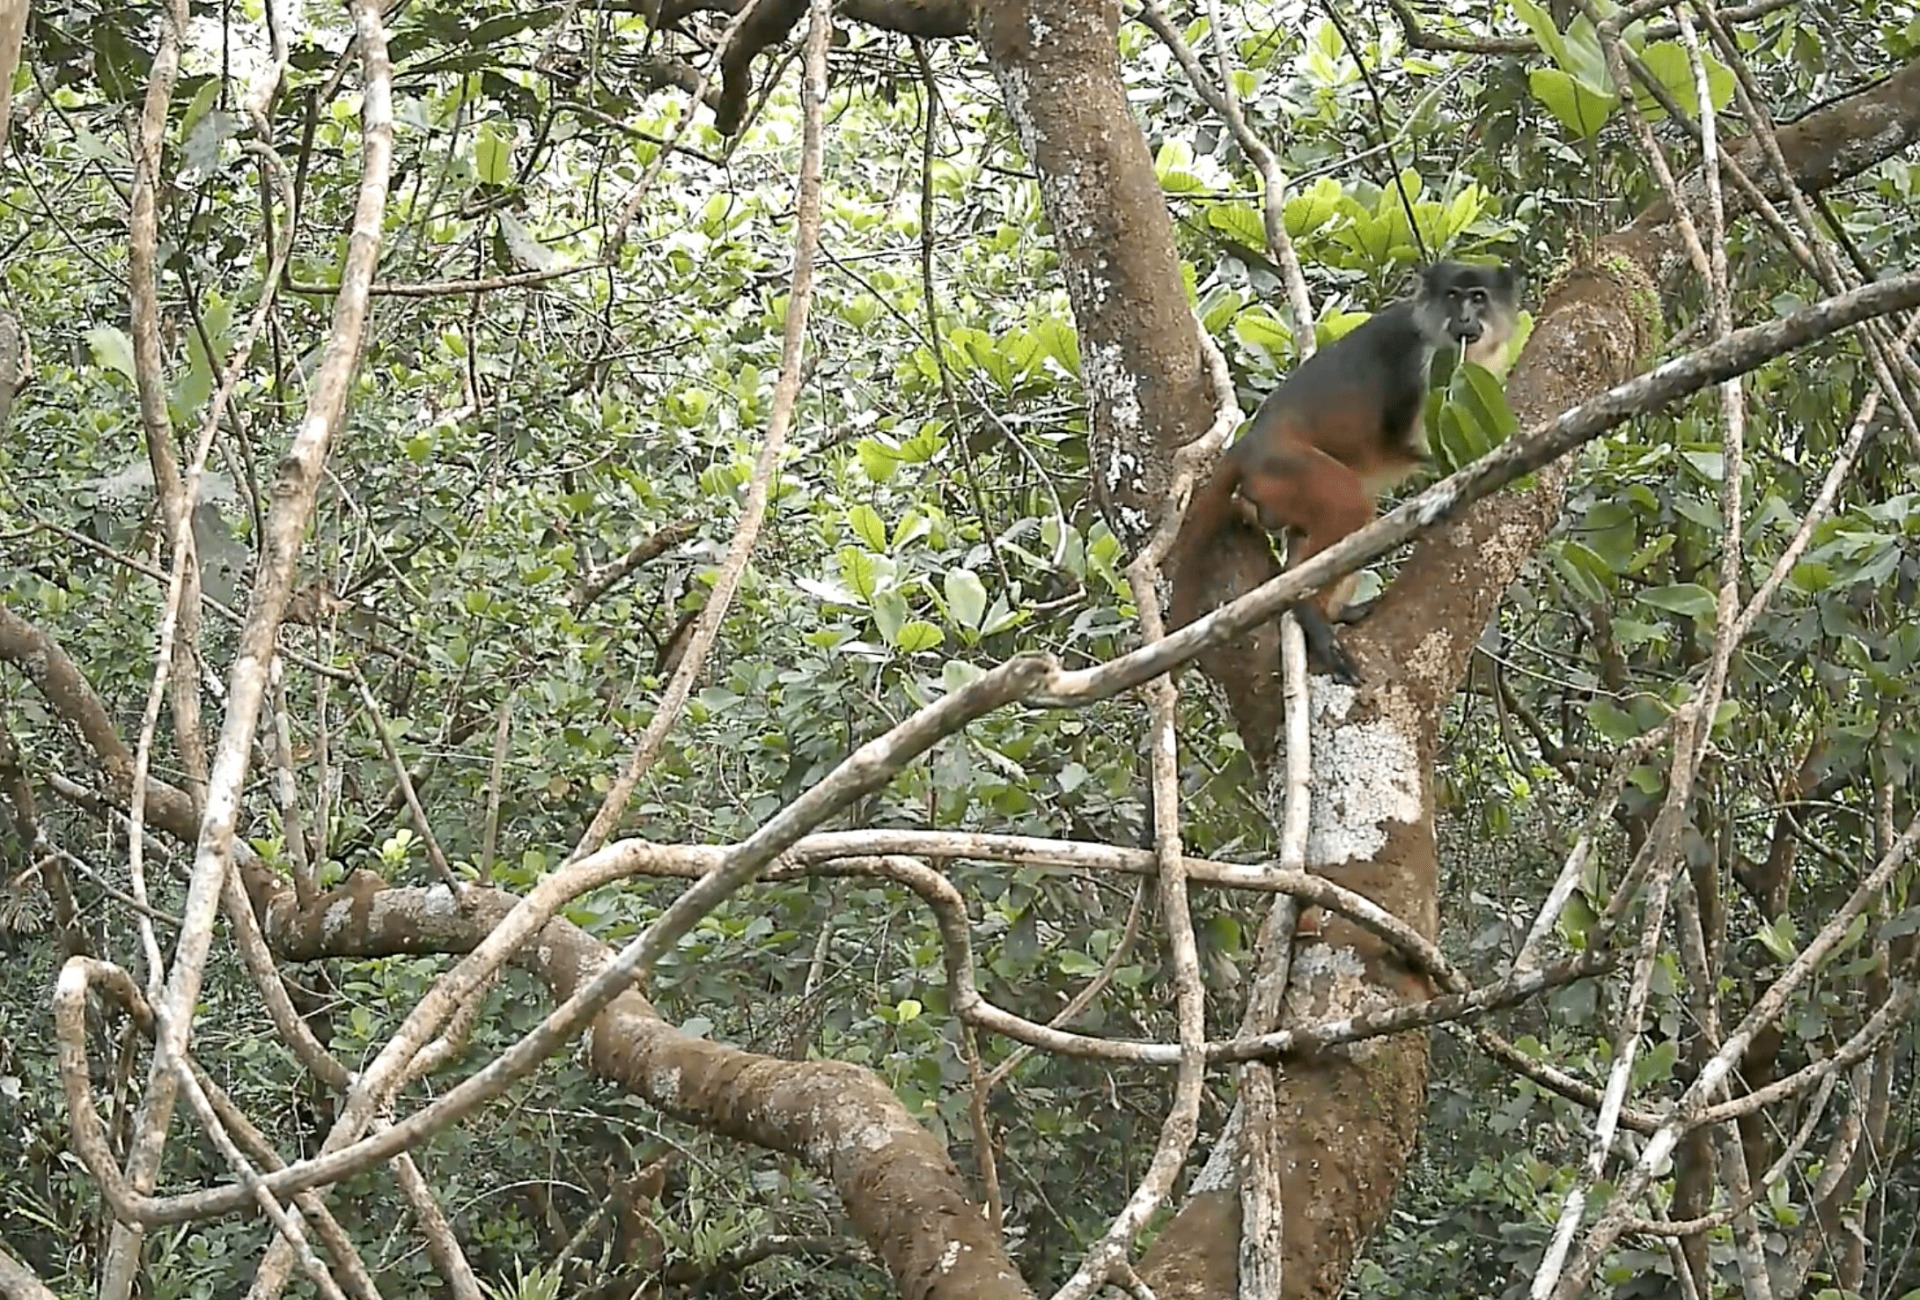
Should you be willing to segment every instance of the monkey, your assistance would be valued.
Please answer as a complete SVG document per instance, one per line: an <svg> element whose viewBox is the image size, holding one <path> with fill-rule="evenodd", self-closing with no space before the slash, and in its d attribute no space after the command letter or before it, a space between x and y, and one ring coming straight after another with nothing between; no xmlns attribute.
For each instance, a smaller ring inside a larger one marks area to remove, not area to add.
<svg viewBox="0 0 1920 1300"><path fill-rule="evenodd" d="M1242 436L1220 456L1209 478L1193 494L1170 554L1172 580L1171 624L1174 631L1199 617L1207 546L1239 518L1289 537L1289 567L1296 566L1374 520L1378 496L1408 476L1425 461L1424 412L1432 362L1440 348L1462 347L1467 360L1497 369L1518 323L1514 268L1442 261L1425 268L1413 295L1388 306L1299 366L1260 403ZM1358 579L1350 576L1292 607L1314 659L1339 682L1357 686L1358 673L1332 631ZM1365 610L1350 610L1344 621L1355 621Z"/></svg>

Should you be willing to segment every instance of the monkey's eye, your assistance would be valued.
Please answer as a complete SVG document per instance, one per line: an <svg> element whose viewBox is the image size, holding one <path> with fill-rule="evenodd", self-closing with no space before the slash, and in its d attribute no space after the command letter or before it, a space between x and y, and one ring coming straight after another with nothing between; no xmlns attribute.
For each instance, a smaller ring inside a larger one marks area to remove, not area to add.
<svg viewBox="0 0 1920 1300"><path fill-rule="evenodd" d="M1471 301L1477 305L1484 305L1488 300L1488 293L1483 289L1477 288L1471 291Z"/></svg>

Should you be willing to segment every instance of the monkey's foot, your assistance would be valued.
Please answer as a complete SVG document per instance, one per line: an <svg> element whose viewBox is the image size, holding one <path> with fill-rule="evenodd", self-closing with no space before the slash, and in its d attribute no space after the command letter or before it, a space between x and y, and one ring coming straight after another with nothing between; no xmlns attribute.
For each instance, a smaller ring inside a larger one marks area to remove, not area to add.
<svg viewBox="0 0 1920 1300"><path fill-rule="evenodd" d="M1361 683L1357 666L1340 645L1331 624L1316 606L1301 604L1293 610L1303 634L1310 660L1336 681L1347 686L1357 686Z"/></svg>

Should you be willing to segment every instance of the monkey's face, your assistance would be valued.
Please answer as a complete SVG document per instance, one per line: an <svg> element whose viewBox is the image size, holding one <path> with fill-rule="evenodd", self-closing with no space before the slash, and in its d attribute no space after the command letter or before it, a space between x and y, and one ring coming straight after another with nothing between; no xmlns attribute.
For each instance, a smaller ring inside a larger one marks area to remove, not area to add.
<svg viewBox="0 0 1920 1300"><path fill-rule="evenodd" d="M1445 334L1453 343L1464 348L1468 358L1482 364L1499 354L1512 334L1515 322L1515 289L1512 269L1506 265L1491 267L1447 261L1428 269L1423 287L1429 306L1444 322Z"/></svg>
<svg viewBox="0 0 1920 1300"><path fill-rule="evenodd" d="M1445 288L1443 300L1447 315L1447 333L1457 342L1470 346L1479 342L1488 331L1491 315L1494 309L1493 295L1486 285L1455 283Z"/></svg>

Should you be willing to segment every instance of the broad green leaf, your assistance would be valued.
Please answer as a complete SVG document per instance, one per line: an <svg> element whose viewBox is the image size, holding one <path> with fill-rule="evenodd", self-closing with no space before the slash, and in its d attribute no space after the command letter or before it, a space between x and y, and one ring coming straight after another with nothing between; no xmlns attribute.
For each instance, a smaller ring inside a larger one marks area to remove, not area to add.
<svg viewBox="0 0 1920 1300"><path fill-rule="evenodd" d="M942 686L949 692L956 691L978 680L985 675L986 670L970 662L955 659L946 661L942 667Z"/></svg>
<svg viewBox="0 0 1920 1300"><path fill-rule="evenodd" d="M1287 356L1292 346L1292 334L1286 324L1269 308L1263 304L1255 304L1239 314L1234 321L1234 335L1245 345L1263 351L1278 364Z"/></svg>
<svg viewBox="0 0 1920 1300"><path fill-rule="evenodd" d="M1671 533L1662 533L1633 555L1626 566L1625 573L1636 574L1646 571L1647 567L1667 553L1672 547L1675 541L1675 535Z"/></svg>
<svg viewBox="0 0 1920 1300"><path fill-rule="evenodd" d="M1589 721L1607 741L1618 744L1630 741L1641 734L1642 729L1628 713L1610 700L1603 698L1596 698L1587 702L1585 709Z"/></svg>
<svg viewBox="0 0 1920 1300"><path fill-rule="evenodd" d="M886 527L879 515L870 505L861 502L848 512L847 520L854 533L869 550L884 552L887 548L888 536Z"/></svg>
<svg viewBox="0 0 1920 1300"><path fill-rule="evenodd" d="M1635 1061L1632 1072L1634 1087L1642 1087L1670 1079L1678 1058L1678 1046L1672 1039L1664 1039L1656 1043Z"/></svg>
<svg viewBox="0 0 1920 1300"><path fill-rule="evenodd" d="M1719 451L1681 450L1680 455L1684 463L1708 483L1717 484L1721 482L1724 476L1725 456Z"/></svg>
<svg viewBox="0 0 1920 1300"><path fill-rule="evenodd" d="M512 140L496 123L489 122L482 127L475 145L475 169L481 183L493 186L504 186L512 178Z"/></svg>
<svg viewBox="0 0 1920 1300"><path fill-rule="evenodd" d="M1356 212L1351 223L1339 232L1337 239L1372 265L1383 266L1391 261L1391 252L1394 245L1394 230L1389 221Z"/></svg>
<svg viewBox="0 0 1920 1300"><path fill-rule="evenodd" d="M1577 540L1569 538L1562 541L1555 554L1556 568L1582 598L1591 603L1606 603L1611 597L1612 568L1603 558Z"/></svg>
<svg viewBox="0 0 1920 1300"><path fill-rule="evenodd" d="M933 521L919 508L909 508L903 515L894 530L889 550L897 552L907 545L925 538L933 531Z"/></svg>
<svg viewBox="0 0 1920 1300"><path fill-rule="evenodd" d="M1316 232L1341 212L1346 197L1339 183L1328 177L1322 177L1311 187L1302 193L1287 200L1283 208L1283 223L1290 237L1297 240ZM1264 246L1264 231L1257 246Z"/></svg>
<svg viewBox="0 0 1920 1300"><path fill-rule="evenodd" d="M1797 929L1793 916L1784 914L1774 920L1762 923L1756 930L1756 937L1772 956L1783 962L1790 962L1798 954Z"/></svg>
<svg viewBox="0 0 1920 1300"><path fill-rule="evenodd" d="M1616 103L1614 96L1591 87L1558 68L1539 68L1529 72L1529 87L1534 96L1558 121L1578 138L1584 139L1596 133L1612 113Z"/></svg>
<svg viewBox="0 0 1920 1300"><path fill-rule="evenodd" d="M1647 45L1640 53L1641 60L1662 86L1689 115L1698 116L1699 108L1695 77L1684 48L1675 41L1661 41ZM1733 98L1735 90L1735 76L1729 68L1709 53L1704 53L1709 91L1716 112L1725 108ZM1643 88L1638 91L1637 101L1643 113L1652 121L1662 120L1668 115L1655 98Z"/></svg>
<svg viewBox="0 0 1920 1300"><path fill-rule="evenodd" d="M1189 169L1176 167L1163 170L1158 175L1163 190L1170 194L1187 194L1205 191L1208 187L1205 181L1197 174Z"/></svg>
<svg viewBox="0 0 1920 1300"><path fill-rule="evenodd" d="M944 642L945 633L937 626L924 620L914 619L901 625L888 640L904 653L917 653L936 648Z"/></svg>
<svg viewBox="0 0 1920 1300"><path fill-rule="evenodd" d="M1524 22L1544 53L1557 64L1564 65L1567 61L1566 47L1557 26L1545 6L1530 0L1510 0L1515 14Z"/></svg>
<svg viewBox="0 0 1920 1300"><path fill-rule="evenodd" d="M1219 295L1202 315L1202 326L1210 334L1217 334L1231 322L1246 304L1247 298L1240 291L1236 290Z"/></svg>
<svg viewBox="0 0 1920 1300"><path fill-rule="evenodd" d="M1248 203L1230 202L1213 205L1208 211L1207 219L1209 226L1243 247L1254 250L1264 250L1266 245L1265 227L1260 212Z"/></svg>
<svg viewBox="0 0 1920 1300"><path fill-rule="evenodd" d="M1563 37L1563 51L1560 66L1577 80L1593 88L1607 88L1609 93L1613 84L1594 23L1583 13L1574 15Z"/></svg>
<svg viewBox="0 0 1920 1300"><path fill-rule="evenodd" d="M1067 372L1077 378L1080 374L1080 357L1076 332L1070 324L1056 318L1042 321L1033 327L1032 333L1048 355L1061 365Z"/></svg>
<svg viewBox="0 0 1920 1300"><path fill-rule="evenodd" d="M1697 583L1679 583L1642 592L1635 597L1641 602L1662 610L1698 619L1712 619L1716 613L1717 598L1714 592Z"/></svg>
<svg viewBox="0 0 1920 1300"><path fill-rule="evenodd" d="M890 479L899 467L902 459L897 451L872 438L863 438L856 445L856 454L863 472L869 480L875 483L883 483Z"/></svg>
<svg viewBox="0 0 1920 1300"><path fill-rule="evenodd" d="M131 384L136 382L135 365L130 335L116 327L102 325L88 330L85 336L92 356L96 364L120 374Z"/></svg>
<svg viewBox="0 0 1920 1300"><path fill-rule="evenodd" d="M840 547L837 556L841 579L847 590L856 594L862 603L873 600L879 584L874 555L857 547Z"/></svg>
<svg viewBox="0 0 1920 1300"><path fill-rule="evenodd" d="M874 592L871 603L871 613L885 643L897 646L900 632L907 622L909 613L905 595L897 588L889 588Z"/></svg>
<svg viewBox="0 0 1920 1300"><path fill-rule="evenodd" d="M512 261L519 269L537 271L550 270L559 261L559 256L554 250L539 242L523 223L507 212L495 213L495 218L502 241Z"/></svg>
<svg viewBox="0 0 1920 1300"><path fill-rule="evenodd" d="M1452 387L1459 396L1463 406L1479 424L1491 444L1497 444L1504 441L1517 430L1518 424L1508 405L1500 381L1486 369L1472 362L1462 363Z"/></svg>
<svg viewBox="0 0 1920 1300"><path fill-rule="evenodd" d="M1316 325L1316 346L1324 347L1340 339L1370 318L1371 313L1361 312L1332 311L1325 314Z"/></svg>
<svg viewBox="0 0 1920 1300"><path fill-rule="evenodd" d="M1906 909L1888 920L1881 926L1878 937L1883 941L1887 941L1908 936L1920 931L1920 905ZM1910 1293L1920 1298L1920 1292Z"/></svg>
<svg viewBox="0 0 1920 1300"><path fill-rule="evenodd" d="M953 568L946 573L944 584L945 592L951 613L959 623L970 629L978 630L981 626L988 603L987 593L979 577L970 570L963 568Z"/></svg>

